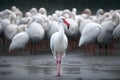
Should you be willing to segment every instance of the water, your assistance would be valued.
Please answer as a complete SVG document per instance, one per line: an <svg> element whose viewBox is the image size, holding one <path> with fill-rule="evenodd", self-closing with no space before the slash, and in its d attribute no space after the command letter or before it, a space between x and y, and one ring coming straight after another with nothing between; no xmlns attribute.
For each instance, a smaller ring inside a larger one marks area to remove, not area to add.
<svg viewBox="0 0 120 80"><path fill-rule="evenodd" d="M3 80L116 80L120 79L120 65L119 60L120 62L120 56L83 56L83 53L82 53L78 51L72 51L74 52L69 52L67 53L65 58L63 58L62 68L61 70L62 76L60 77L56 77L56 67L55 62L53 58L51 53L49 52L42 52L38 55L15 55L7 56L9 55L1 56L0 57L0 79Z"/></svg>

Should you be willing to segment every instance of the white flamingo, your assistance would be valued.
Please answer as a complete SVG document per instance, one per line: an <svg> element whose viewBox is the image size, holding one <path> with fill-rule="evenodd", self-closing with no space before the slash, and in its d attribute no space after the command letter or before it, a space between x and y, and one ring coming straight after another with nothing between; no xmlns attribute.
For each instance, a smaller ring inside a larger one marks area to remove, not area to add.
<svg viewBox="0 0 120 80"><path fill-rule="evenodd" d="M84 29L84 28L88 23L92 23L93 21L89 19L86 19L84 20L80 23L79 30L80 35L81 34L83 29Z"/></svg>
<svg viewBox="0 0 120 80"><path fill-rule="evenodd" d="M101 47L102 45L105 46L106 50L106 56L107 54L107 49L109 44L110 46L110 44L113 40L113 35L112 35L115 28L119 23L120 19L119 21L119 14L115 12L110 16L110 19L105 20L101 23L102 29L101 27L101 31L97 38L98 44L99 42L100 52L100 56L101 54Z"/></svg>
<svg viewBox="0 0 120 80"><path fill-rule="evenodd" d="M29 12L31 13L31 16L33 16L37 15L38 12L36 8L31 8Z"/></svg>
<svg viewBox="0 0 120 80"><path fill-rule="evenodd" d="M6 27L5 31L5 35L6 39L10 40L19 32L18 27L16 24L10 24Z"/></svg>
<svg viewBox="0 0 120 80"><path fill-rule="evenodd" d="M50 43L50 47L54 57L56 59L57 71L57 76L60 76L60 69L62 57L66 56L65 55L66 50L68 46L68 40L64 32L63 25L64 24L66 24L69 29L69 23L64 19L66 18L63 18L62 16L58 18L59 25L58 28L59 26L59 31L55 33L51 36Z"/></svg>
<svg viewBox="0 0 120 80"><path fill-rule="evenodd" d="M82 36L83 32L82 34L83 30L83 28L84 30L84 34L86 30L86 28L85 30L84 27L85 28L86 25L92 23L95 23L91 20L89 19L85 19L81 21L79 28L79 32ZM88 50L90 56L90 48L89 44L85 44L84 47L84 55L86 52L86 47ZM80 45L80 38L79 40L79 47ZM88 26L89 26L90 25L88 25ZM89 30L88 29L88 31L89 31ZM88 34L89 34L89 33L88 32ZM81 36L80 37L81 39Z"/></svg>
<svg viewBox="0 0 120 80"><path fill-rule="evenodd" d="M97 23L92 22L87 24L86 25L83 29L81 35L79 42L79 46L81 46L86 43L89 43L95 41L95 40L99 34L101 30L101 25Z"/></svg>
<svg viewBox="0 0 120 80"><path fill-rule="evenodd" d="M70 26L69 31L65 26L64 28L66 35L70 37L74 37L74 39L77 35L78 37L78 31L79 33L78 28L78 21L76 21L76 12L73 8L73 12L70 12L70 11L66 9L64 10L62 15L65 17L68 22L69 24L70 22Z"/></svg>
<svg viewBox="0 0 120 80"><path fill-rule="evenodd" d="M22 49L20 48L24 49L29 40L29 36L27 32L21 32L17 34L13 37L13 38L11 43L9 47L9 52L11 52L13 50L18 49Z"/></svg>
<svg viewBox="0 0 120 80"><path fill-rule="evenodd" d="M91 43L95 42L95 41L97 37L100 33L101 29L101 25L97 23L92 22L87 24L86 25L83 29L81 33L81 37L80 37L78 46L80 47L81 46L84 44L85 44L84 49L84 55L86 52L85 53L86 49L87 46L88 49L89 55L90 57L90 48L92 48L93 52L94 56L95 55L95 51L94 46L92 43L91 47L89 43ZM85 46L86 46L86 47L85 48Z"/></svg>
<svg viewBox="0 0 120 80"><path fill-rule="evenodd" d="M39 13L43 15L47 16L47 12L45 8L41 7L39 10Z"/></svg>
<svg viewBox="0 0 120 80"><path fill-rule="evenodd" d="M16 6L12 6L11 9L14 14L15 12L15 14L17 18L18 19L22 18L23 14L22 13Z"/></svg>
<svg viewBox="0 0 120 80"><path fill-rule="evenodd" d="M6 27L10 24L10 20L8 19L2 19L0 24L2 28L2 34L1 32L0 37L4 38L3 39L3 51L5 51L6 44L5 33L4 35Z"/></svg>
<svg viewBox="0 0 120 80"><path fill-rule="evenodd" d="M85 8L87 9L84 9L83 13L80 15L82 16L86 19L90 18L90 17L92 13L90 9L89 8Z"/></svg>
<svg viewBox="0 0 120 80"><path fill-rule="evenodd" d="M1 24L3 31L4 32L7 26L11 23L9 19L2 19L1 22Z"/></svg>
<svg viewBox="0 0 120 80"><path fill-rule="evenodd" d="M48 31L46 31L48 38L49 40L51 38L52 34L55 34L53 33L58 32L59 28L58 25L59 27L59 23L56 21L51 21L49 25L49 27Z"/></svg>
<svg viewBox="0 0 120 80"><path fill-rule="evenodd" d="M45 33L44 29L43 29L42 25L36 22L32 22L28 27L27 32L28 33L30 37L30 41L36 45L36 43L41 41L42 40L43 40ZM32 54L32 50L31 48L31 52ZM35 47L36 49L36 46ZM36 54L36 51L35 52Z"/></svg>

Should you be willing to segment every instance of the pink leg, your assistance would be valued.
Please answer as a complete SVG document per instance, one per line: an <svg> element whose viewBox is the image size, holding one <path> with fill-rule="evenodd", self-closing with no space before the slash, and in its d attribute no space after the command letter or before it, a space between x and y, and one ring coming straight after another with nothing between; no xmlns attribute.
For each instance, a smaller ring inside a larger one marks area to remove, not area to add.
<svg viewBox="0 0 120 80"><path fill-rule="evenodd" d="M90 57L90 44L88 44L87 47L88 49L88 53Z"/></svg>
<svg viewBox="0 0 120 80"><path fill-rule="evenodd" d="M86 56L86 45L84 45L84 56Z"/></svg>
<svg viewBox="0 0 120 80"><path fill-rule="evenodd" d="M72 41L70 42L71 44L70 46L72 51L73 50L75 49L75 41L70 40Z"/></svg>
<svg viewBox="0 0 120 80"><path fill-rule="evenodd" d="M58 63L58 53L56 52L56 67ZM58 68L58 67L57 67ZM58 70L58 69L57 69Z"/></svg>
<svg viewBox="0 0 120 80"><path fill-rule="evenodd" d="M61 76L60 75L61 62L62 58L62 54L61 52L59 57L57 53L56 54L56 60L57 72L57 77Z"/></svg>
<svg viewBox="0 0 120 80"><path fill-rule="evenodd" d="M112 43L112 45L110 47L110 52L111 56L114 51L114 46L115 48L114 43Z"/></svg>
<svg viewBox="0 0 120 80"><path fill-rule="evenodd" d="M48 47L48 42L46 40L44 44L45 45L45 49L49 48Z"/></svg>
<svg viewBox="0 0 120 80"><path fill-rule="evenodd" d="M94 45L90 45L92 46L93 55L95 56L95 46Z"/></svg>

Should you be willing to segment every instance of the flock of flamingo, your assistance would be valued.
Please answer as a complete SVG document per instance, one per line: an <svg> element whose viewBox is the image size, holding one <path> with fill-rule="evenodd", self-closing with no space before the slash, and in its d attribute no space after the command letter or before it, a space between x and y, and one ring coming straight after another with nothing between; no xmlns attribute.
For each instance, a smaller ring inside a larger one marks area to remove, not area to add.
<svg viewBox="0 0 120 80"><path fill-rule="evenodd" d="M67 9L61 10L56 10L52 15L48 15L46 9L41 7L38 11L36 8L32 8L23 15L23 14L16 6L12 6L11 9L6 9L0 12L0 37L3 38L3 42L5 40L9 40L10 42L9 48L9 52L16 49L24 49L28 42L31 42L31 45L35 45L46 38L49 40L50 44L50 48L56 61L57 69L57 76L60 76L60 69L62 58L63 57L64 57L69 44L73 44L71 43L68 44L68 39L72 39L77 38L79 39L78 46L80 47L83 45L87 46L88 50L90 47L89 43L95 43L99 45L100 49L100 54L101 52L101 47L104 46L105 46L106 50L108 46L109 45L120 38L120 10L111 10L107 12L106 12L102 9L98 9L96 13L96 15L93 15L90 9L85 9L82 13L78 14L76 13L78 13L76 8L74 8L71 10ZM93 45L91 45L93 50L94 52L94 48ZM107 49L106 52L107 54Z"/></svg>

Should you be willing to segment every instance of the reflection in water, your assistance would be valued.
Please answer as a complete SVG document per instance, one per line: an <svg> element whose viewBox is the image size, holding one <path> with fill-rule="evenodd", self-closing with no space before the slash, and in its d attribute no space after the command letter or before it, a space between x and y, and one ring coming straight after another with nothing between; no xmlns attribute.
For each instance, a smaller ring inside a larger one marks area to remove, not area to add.
<svg viewBox="0 0 120 80"><path fill-rule="evenodd" d="M28 72L28 74L35 74L39 73L39 67L33 66L28 66L24 67L27 68Z"/></svg>
<svg viewBox="0 0 120 80"><path fill-rule="evenodd" d="M42 74L40 73L45 74L51 74L52 72L51 68L48 67L50 66L46 67L37 66L31 65L33 66L28 66L24 67L28 70L28 74Z"/></svg>
<svg viewBox="0 0 120 80"><path fill-rule="evenodd" d="M92 79L85 79L78 77L74 78L76 77L56 77L55 80L94 80ZM52 80L54 80L53 78Z"/></svg>

